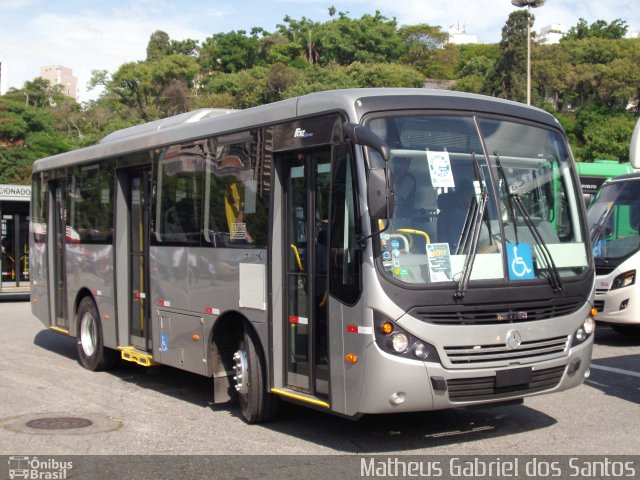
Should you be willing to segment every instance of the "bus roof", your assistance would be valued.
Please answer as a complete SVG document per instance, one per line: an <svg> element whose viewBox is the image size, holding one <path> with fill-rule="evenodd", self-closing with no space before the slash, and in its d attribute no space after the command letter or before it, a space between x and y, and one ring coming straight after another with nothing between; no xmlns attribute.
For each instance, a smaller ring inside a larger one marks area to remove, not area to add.
<svg viewBox="0 0 640 480"><path fill-rule="evenodd" d="M638 173L633 173L621 175L611 178L606 181L606 184L613 183L629 181L639 181L640 179L640 172L636 172Z"/></svg>
<svg viewBox="0 0 640 480"><path fill-rule="evenodd" d="M467 93L443 90L400 88L368 88L324 91L243 110L203 109L124 129L107 135L99 144L37 160L32 168L35 172L132 153L223 133L229 133L263 125L278 123L325 112L344 112L350 121L359 122L364 114L374 111L429 109L471 111L504 115L539 122L557 129L562 128L555 118L544 110L507 100Z"/></svg>
<svg viewBox="0 0 640 480"><path fill-rule="evenodd" d="M610 178L628 173L632 173L636 171L629 162L622 163L612 160L597 160L593 162L576 162L577 173L582 177L599 177Z"/></svg>

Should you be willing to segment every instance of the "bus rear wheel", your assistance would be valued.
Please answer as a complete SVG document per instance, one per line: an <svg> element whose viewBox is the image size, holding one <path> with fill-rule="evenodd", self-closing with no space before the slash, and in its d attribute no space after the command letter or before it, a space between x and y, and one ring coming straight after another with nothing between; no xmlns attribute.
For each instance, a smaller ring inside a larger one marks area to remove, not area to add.
<svg viewBox="0 0 640 480"><path fill-rule="evenodd" d="M233 362L235 389L237 393L241 412L246 421L250 424L266 422L273 419L277 412L277 398L266 390L266 365L257 348L258 343L255 333L249 329L245 329L243 336L239 343L238 350L234 353Z"/></svg>
<svg viewBox="0 0 640 480"><path fill-rule="evenodd" d="M118 359L117 352L104 346L101 325L97 308L93 300L89 296L82 299L79 305L76 318L77 332L77 347L79 362L82 366L89 370L94 371L107 370L113 367Z"/></svg>

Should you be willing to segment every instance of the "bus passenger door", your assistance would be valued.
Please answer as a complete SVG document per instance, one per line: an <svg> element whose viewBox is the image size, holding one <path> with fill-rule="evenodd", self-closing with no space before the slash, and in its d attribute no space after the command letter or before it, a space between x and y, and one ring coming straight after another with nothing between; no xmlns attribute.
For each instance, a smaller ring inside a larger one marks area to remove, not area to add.
<svg viewBox="0 0 640 480"><path fill-rule="evenodd" d="M150 329L149 286L149 215L150 169L136 169L130 173L128 183L129 227L129 310L130 326L129 333L131 345L144 350L149 350Z"/></svg>
<svg viewBox="0 0 640 480"><path fill-rule="evenodd" d="M59 180L52 183L51 188L53 199L52 213L54 218L49 224L53 226L53 231L50 237L54 247L49 249L52 254L51 265L53 265L53 281L52 283L54 290L52 297L53 302L52 311L54 312L52 325L67 330L69 326L67 318L66 291L66 266L65 255L66 243L73 240L71 229L67 230L66 223L67 216L66 193L66 181Z"/></svg>
<svg viewBox="0 0 640 480"><path fill-rule="evenodd" d="M325 148L310 151L282 154L283 163L285 236L283 256L285 260L284 312L284 343L286 359L285 383L288 388L327 398L329 394L329 380L327 342L327 310L328 304L327 275L328 251L327 247L331 165L331 148Z"/></svg>

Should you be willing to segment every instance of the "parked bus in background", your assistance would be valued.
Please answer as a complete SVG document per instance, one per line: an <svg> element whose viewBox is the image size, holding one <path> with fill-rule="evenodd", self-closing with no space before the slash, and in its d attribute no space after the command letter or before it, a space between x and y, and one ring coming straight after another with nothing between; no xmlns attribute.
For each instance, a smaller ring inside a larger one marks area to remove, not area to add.
<svg viewBox="0 0 640 480"><path fill-rule="evenodd" d="M595 160L592 162L577 162L576 166L581 185L584 200L587 207L592 202L605 180L621 175L632 173L636 171L629 162L621 163L614 160Z"/></svg>
<svg viewBox="0 0 640 480"><path fill-rule="evenodd" d="M31 185L24 185L2 184L0 188L0 242L1 246L0 259L0 299L17 299L28 300L30 291L29 266L29 209L31 190Z"/></svg>
<svg viewBox="0 0 640 480"><path fill-rule="evenodd" d="M640 270L640 172L617 177L606 181L588 211L588 218L596 267L595 307L598 311L596 321L610 324L613 329L621 333L640 333L640 285L637 281L637 275ZM630 158L633 168L640 166L640 120L636 125L631 144Z"/></svg>
<svg viewBox="0 0 640 480"><path fill-rule="evenodd" d="M556 120L546 112L509 101L468 94L420 89L357 89L316 93L242 111L203 110L115 132L94 146L36 161L34 166L32 216L33 313L50 329L76 338L80 364L91 370L108 369L118 357L147 366L160 363L211 377L215 404L237 398L247 422L270 420L280 399L355 418L368 413L421 411L519 400L529 395L559 391L580 385L588 373L593 342L592 299L594 270L578 179L564 133ZM553 213L560 202L562 215Z"/></svg>

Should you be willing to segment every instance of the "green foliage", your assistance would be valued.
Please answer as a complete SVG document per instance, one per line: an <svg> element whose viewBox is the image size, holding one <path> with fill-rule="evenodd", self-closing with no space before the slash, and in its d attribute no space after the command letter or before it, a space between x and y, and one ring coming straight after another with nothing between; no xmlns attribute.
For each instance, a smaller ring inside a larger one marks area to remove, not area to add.
<svg viewBox="0 0 640 480"><path fill-rule="evenodd" d="M527 41L527 24L529 20L529 13L525 10L519 10L511 13L502 31L502 38L500 44L500 52L495 64L494 70L491 74L491 79L488 85L488 93L495 96L522 102L526 100Z"/></svg>
<svg viewBox="0 0 640 480"><path fill-rule="evenodd" d="M626 35L628 28L626 22L621 19L617 19L609 23L603 20L598 20L590 25L588 25L585 19L580 18L578 24L570 28L566 35L563 37L563 41L579 39L593 38L612 39L621 39Z"/></svg>
<svg viewBox="0 0 640 480"><path fill-rule="evenodd" d="M367 87L423 87L426 78L453 81L452 89L524 101L526 93L526 32L529 12L522 10L511 13L504 26L500 44L447 44L448 35L439 27L423 24L398 26L396 21L377 12L354 19L330 6L328 22L286 16L273 33L257 28L214 34L203 41L173 39L159 29L150 36L144 60L122 64L115 72L93 71L90 87L104 87L100 99L80 105L40 77L25 83L22 89L12 89L0 98L0 182L28 178L32 161L37 158L94 144L111 131L201 107L246 108L322 90ZM566 131L577 159L588 161L599 157L626 159L630 133L640 96L640 39L623 39L628 27L624 21L586 23L583 19L557 45L532 45L533 102L558 117Z"/></svg>
<svg viewBox="0 0 640 480"><path fill-rule="evenodd" d="M621 162L625 162L629 161L629 147L632 134L637 120L634 116L627 114L617 114L615 115L604 115L588 123L583 130L583 134L584 142L583 146L578 148L578 156L584 161L592 161L596 159L615 159Z"/></svg>
<svg viewBox="0 0 640 480"><path fill-rule="evenodd" d="M448 33L442 32L440 27L436 27L424 24L417 24L419 25L406 26L399 29L398 33L401 37L404 51L401 58L403 62L425 73L429 78L442 78L429 73L430 66L434 63L442 65L450 64L449 60L439 61L436 58L443 48L448 40Z"/></svg>

